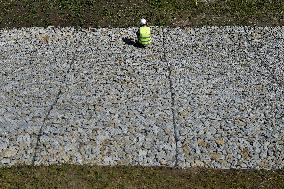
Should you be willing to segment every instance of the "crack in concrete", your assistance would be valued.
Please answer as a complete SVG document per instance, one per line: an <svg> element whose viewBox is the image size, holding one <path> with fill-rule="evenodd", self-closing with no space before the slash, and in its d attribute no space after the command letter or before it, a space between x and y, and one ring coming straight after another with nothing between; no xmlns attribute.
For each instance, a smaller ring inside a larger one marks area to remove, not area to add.
<svg viewBox="0 0 284 189"><path fill-rule="evenodd" d="M176 121L176 117L175 100L175 95L173 86L172 75L172 70L171 65L167 60L166 55L165 38L165 29L164 27L162 31L163 35L163 55L161 61L167 63L168 75L168 80L170 85L171 101L171 106L172 118L174 130L175 146L175 158L174 167L178 167L178 158L179 154L178 145L179 137L177 125Z"/></svg>
<svg viewBox="0 0 284 189"><path fill-rule="evenodd" d="M50 108L48 110L46 115L43 120L43 123L38 133L36 141L36 144L34 148L34 152L32 160L32 165L35 165L36 160L39 148L40 138L42 137L44 128L45 128L45 124L51 112L54 108L63 93L62 91L62 87L61 85L54 101L50 106ZM72 67L75 61L76 53L77 51L75 50L74 54L73 52L73 57L69 67L65 74L63 78L63 85L66 81L67 75L69 74Z"/></svg>

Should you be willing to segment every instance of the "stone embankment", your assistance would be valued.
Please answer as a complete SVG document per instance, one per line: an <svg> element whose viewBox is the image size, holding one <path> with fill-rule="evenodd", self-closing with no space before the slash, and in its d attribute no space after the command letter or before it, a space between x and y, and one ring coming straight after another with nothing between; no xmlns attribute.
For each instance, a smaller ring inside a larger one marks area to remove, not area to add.
<svg viewBox="0 0 284 189"><path fill-rule="evenodd" d="M136 28L92 29L50 28L25 28L0 31L0 165L5 166L21 164L45 165L62 163L83 164L113 165L170 166L185 167L200 166L216 168L256 168L273 169L282 168L284 164L284 87L283 83L284 27L229 27L169 28L152 27L153 44L146 49L136 48L132 40L135 36Z"/></svg>

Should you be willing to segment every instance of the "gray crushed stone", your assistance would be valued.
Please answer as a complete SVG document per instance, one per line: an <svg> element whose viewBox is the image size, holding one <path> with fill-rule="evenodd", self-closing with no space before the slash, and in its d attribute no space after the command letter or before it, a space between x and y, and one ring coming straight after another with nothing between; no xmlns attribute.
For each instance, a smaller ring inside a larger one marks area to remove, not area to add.
<svg viewBox="0 0 284 189"><path fill-rule="evenodd" d="M284 130L283 41L284 34L283 27L220 27L182 28L165 28L153 27L153 44L144 50L131 45L137 28L89 29L59 28L49 27L47 28L26 28L0 31L0 166L23 164L47 165L59 163L110 165L174 166L183 167L200 166L214 168L255 168L274 169L283 167Z"/></svg>

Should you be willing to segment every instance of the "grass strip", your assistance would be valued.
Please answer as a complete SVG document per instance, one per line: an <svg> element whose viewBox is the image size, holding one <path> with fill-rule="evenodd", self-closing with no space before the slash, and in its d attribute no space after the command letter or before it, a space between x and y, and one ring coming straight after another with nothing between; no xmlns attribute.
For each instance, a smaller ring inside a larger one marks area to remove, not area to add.
<svg viewBox="0 0 284 189"><path fill-rule="evenodd" d="M53 165L51 166L24 166L5 168L0 168L0 188L152 188L178 188L194 188L198 189L205 188L218 188L222 189L231 188L263 188L267 189L271 188L276 189L284 189L284 170L277 170L273 171L263 170L223 170L199 168L183 169L176 169L161 167L133 167L127 166L109 167L81 165Z"/></svg>
<svg viewBox="0 0 284 189"><path fill-rule="evenodd" d="M231 25L246 25L269 26L279 26L284 24L284 0L210 0L209 3L201 2L201 0L110 0L106 1L100 0L43 0L39 1L31 0L23 0L19 1L9 0L0 0L0 28L27 27L37 26L40 27L46 27L50 25L57 26L100 27L126 27L138 25L139 21L142 17L148 19L151 25L176 27L212 25L218 26Z"/></svg>

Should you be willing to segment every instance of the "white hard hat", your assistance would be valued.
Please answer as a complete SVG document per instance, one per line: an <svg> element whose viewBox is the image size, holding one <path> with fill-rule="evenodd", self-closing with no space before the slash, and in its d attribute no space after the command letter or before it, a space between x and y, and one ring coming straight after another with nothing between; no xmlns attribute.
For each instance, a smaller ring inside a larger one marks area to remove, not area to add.
<svg viewBox="0 0 284 189"><path fill-rule="evenodd" d="M140 25L145 25L146 23L146 19L142 18L140 22L142 24Z"/></svg>

